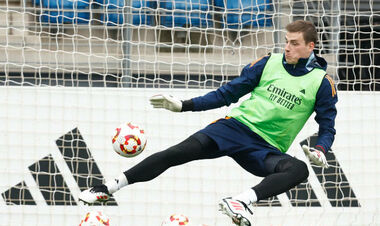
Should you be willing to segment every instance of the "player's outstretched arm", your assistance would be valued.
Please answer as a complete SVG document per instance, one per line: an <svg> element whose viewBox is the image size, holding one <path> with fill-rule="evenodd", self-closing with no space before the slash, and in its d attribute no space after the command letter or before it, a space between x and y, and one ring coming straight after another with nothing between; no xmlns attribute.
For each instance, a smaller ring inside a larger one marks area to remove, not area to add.
<svg viewBox="0 0 380 226"><path fill-rule="evenodd" d="M327 162L326 158L323 152L314 148L310 147L306 145L302 145L302 149L303 149L307 157L315 164L324 168L328 168L329 166Z"/></svg>
<svg viewBox="0 0 380 226"><path fill-rule="evenodd" d="M153 96L149 99L151 104L155 108L163 108L169 110L173 112L181 112L182 108L182 101L170 95L164 94L158 94Z"/></svg>

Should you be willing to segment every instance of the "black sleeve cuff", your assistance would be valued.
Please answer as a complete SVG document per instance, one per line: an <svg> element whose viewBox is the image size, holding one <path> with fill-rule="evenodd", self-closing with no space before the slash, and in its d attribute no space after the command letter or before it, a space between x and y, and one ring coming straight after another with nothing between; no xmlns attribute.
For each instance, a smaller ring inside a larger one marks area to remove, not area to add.
<svg viewBox="0 0 380 226"><path fill-rule="evenodd" d="M182 101L182 107L181 112L188 111L193 111L194 107L194 104L191 98L190 100L186 100Z"/></svg>

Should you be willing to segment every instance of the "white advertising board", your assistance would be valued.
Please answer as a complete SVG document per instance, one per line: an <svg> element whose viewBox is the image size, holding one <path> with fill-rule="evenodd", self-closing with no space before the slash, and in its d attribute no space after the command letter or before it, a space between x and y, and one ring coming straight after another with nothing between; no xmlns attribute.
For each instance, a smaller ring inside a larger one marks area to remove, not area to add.
<svg viewBox="0 0 380 226"><path fill-rule="evenodd" d="M159 226L162 220L172 213L183 213L189 216L194 226L202 223L215 226L231 225L229 219L219 213L217 204L221 198L234 195L258 183L261 179L246 172L229 158L193 162L170 169L154 180L144 183L139 183L126 187L114 195L118 206L82 206L78 201L79 188L76 177L63 157L58 141L66 134L76 130L81 136L80 140L91 153L93 159L105 180L110 180L151 154L164 149L179 142L216 119L224 117L230 109L224 108L203 112L174 113L169 111L153 109L149 104L149 97L158 93L168 93L183 99L194 97L205 93L209 90L154 89L70 88L36 87L0 87L0 174L0 193L11 192L15 185L23 183L30 194L34 203L30 205L18 204L8 205L4 197L0 198L0 225L78 225L86 210L99 209L111 217L111 225L140 226ZM315 173L309 163L310 173L309 182L316 197L320 203L319 207L294 207L286 194L278 195L281 206L263 207L254 207L254 221L258 225L380 225L380 194L378 190L380 186L380 151L380 142L377 137L380 127L380 94L373 92L340 92L336 125L337 135L332 149L349 186L355 194L353 199L357 202L357 206L334 207L323 188ZM112 150L111 137L117 124L131 121L144 128L148 138L146 150L139 156L129 159L120 157ZM43 192L44 188L38 185L35 176L44 173L37 168L47 158L56 167L51 173L63 178L65 187L64 193L72 198L72 202L65 205L47 202ZM318 124L311 118L294 142L288 153L308 163L298 143L318 131ZM70 147L80 138L74 138L63 145ZM338 188L347 184L336 185L338 192L345 188Z"/></svg>

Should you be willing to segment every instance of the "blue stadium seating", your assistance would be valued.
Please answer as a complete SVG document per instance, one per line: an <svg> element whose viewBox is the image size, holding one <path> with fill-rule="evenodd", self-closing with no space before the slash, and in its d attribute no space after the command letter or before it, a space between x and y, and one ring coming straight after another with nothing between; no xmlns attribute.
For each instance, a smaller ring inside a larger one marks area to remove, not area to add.
<svg viewBox="0 0 380 226"><path fill-rule="evenodd" d="M273 13L273 9L272 0L218 0L214 0L215 8L225 12L224 16L222 18L222 26L235 29L238 28L250 27L251 28L261 26L270 27L268 26L273 26L271 13ZM224 1L227 3L225 5Z"/></svg>
<svg viewBox="0 0 380 226"><path fill-rule="evenodd" d="M212 16L210 8L211 7L211 0L161 0L158 7L163 9L160 19L161 19L161 25L168 27L212 27L213 25L212 20Z"/></svg>
<svg viewBox="0 0 380 226"><path fill-rule="evenodd" d="M57 23L76 23L74 24L81 23L89 23L90 19L90 12L80 12L80 10L84 10L89 9L89 0L79 0L75 1L69 0L42 0L42 7L50 10L45 10L41 13L40 18L40 22ZM37 5L37 0L36 3Z"/></svg>
<svg viewBox="0 0 380 226"><path fill-rule="evenodd" d="M40 4L40 0L31 0L31 2L33 6L34 7L38 7L39 9Z"/></svg>
<svg viewBox="0 0 380 226"><path fill-rule="evenodd" d="M105 8L106 13L102 14L100 19L109 26L114 26L125 23L124 17L124 13L127 13L124 0L94 0L102 5L101 6ZM153 10L157 7L156 1L148 0L132 0L132 12L133 16L132 21L133 25L148 25L150 26L154 25L154 14Z"/></svg>

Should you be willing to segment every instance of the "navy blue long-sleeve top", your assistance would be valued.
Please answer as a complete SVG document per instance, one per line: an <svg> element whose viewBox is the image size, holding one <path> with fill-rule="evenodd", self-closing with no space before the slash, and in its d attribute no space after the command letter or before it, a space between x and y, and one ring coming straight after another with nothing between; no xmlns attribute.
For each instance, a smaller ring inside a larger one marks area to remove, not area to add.
<svg viewBox="0 0 380 226"><path fill-rule="evenodd" d="M232 103L236 103L241 97L253 91L255 87L259 84L263 70L270 56L268 55L256 61L245 66L242 71L240 76L236 78L214 91L209 92L203 96L196 97L184 102L182 111L201 111L218 108L224 106L228 106ZM334 140L335 132L335 119L337 112L335 105L338 100L336 93L336 89L333 80L326 74L317 93L314 110L316 113L315 120L319 125L318 138L316 148L325 152L329 150ZM314 68L320 68L326 71L327 63L323 58L317 56L312 52L309 58L300 58L297 64L288 64L283 56L283 64L288 73L294 76L301 76L309 72Z"/></svg>

